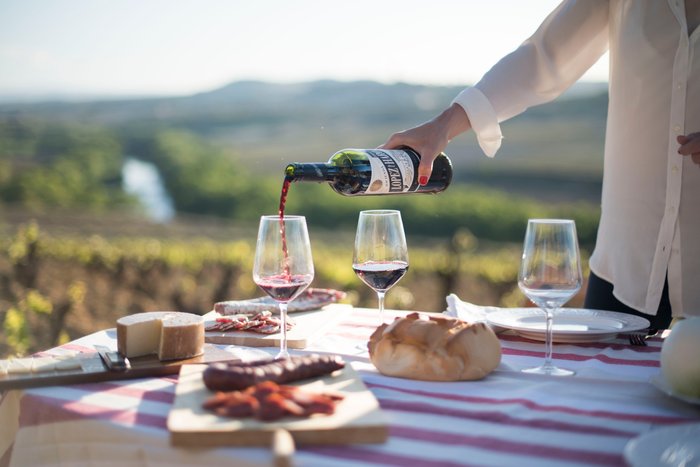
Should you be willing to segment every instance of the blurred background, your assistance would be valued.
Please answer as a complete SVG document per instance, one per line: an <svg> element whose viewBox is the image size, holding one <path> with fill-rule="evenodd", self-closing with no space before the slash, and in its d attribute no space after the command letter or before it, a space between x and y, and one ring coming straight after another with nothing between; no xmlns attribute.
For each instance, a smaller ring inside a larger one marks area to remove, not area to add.
<svg viewBox="0 0 700 467"><path fill-rule="evenodd" d="M250 277L258 217L277 212L284 167L291 162L322 162L339 149L377 147L392 133L430 119L502 57L526 39L558 2L407 0L338 2L262 0L258 2L204 0L199 2L75 0L0 0L0 357L35 352L113 325L118 316L142 311L171 310L206 314L215 301L263 296ZM532 109L503 124L504 144L495 160L484 157L472 135L456 138L447 149L456 173L451 187L443 194L353 198L340 197L323 184L295 184L290 191L287 213L307 216L317 273L313 286L343 289L353 305L375 307L376 295L358 280L351 269L352 247L359 210L378 207L401 209L409 244L410 271L387 295L387 307L440 312L446 308L445 295L455 293L465 300L484 305L528 306L515 281L528 217L563 217L576 219L584 260L593 247L598 219L607 97L607 57L603 57L575 86L554 102ZM568 305L581 305L580 296Z"/></svg>

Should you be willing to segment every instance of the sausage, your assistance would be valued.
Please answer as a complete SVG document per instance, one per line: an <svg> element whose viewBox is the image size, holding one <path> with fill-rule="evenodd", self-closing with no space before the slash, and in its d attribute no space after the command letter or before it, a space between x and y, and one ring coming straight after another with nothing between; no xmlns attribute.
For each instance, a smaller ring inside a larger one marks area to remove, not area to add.
<svg viewBox="0 0 700 467"><path fill-rule="evenodd" d="M237 362L233 363L220 362L209 364L202 375L206 387L212 391L230 391L243 389L264 381L270 381L282 384L332 373L334 371L344 368L345 364L340 356L311 354L312 355L292 356L286 359L262 360L246 363Z"/></svg>
<svg viewBox="0 0 700 467"><path fill-rule="evenodd" d="M288 304L288 312L316 310L326 305L342 300L346 296L345 292L332 289L308 288L298 297ZM221 315L254 314L265 311L271 310L276 313L279 308L278 303L270 297L266 296L249 300L229 301L218 302L214 304L214 311Z"/></svg>

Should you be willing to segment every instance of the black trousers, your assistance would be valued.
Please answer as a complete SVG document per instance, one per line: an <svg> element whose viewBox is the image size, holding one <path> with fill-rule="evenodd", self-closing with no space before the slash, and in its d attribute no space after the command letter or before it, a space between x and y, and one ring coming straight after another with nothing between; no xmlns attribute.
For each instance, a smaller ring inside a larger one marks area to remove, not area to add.
<svg viewBox="0 0 700 467"><path fill-rule="evenodd" d="M671 318L671 307L668 295L668 280L665 281L659 308L656 316L646 315L623 304L614 297L612 284L602 279L591 272L589 278L588 287L586 293L584 307L590 309L596 309L621 312L643 317L649 320L651 329L666 329L670 326Z"/></svg>

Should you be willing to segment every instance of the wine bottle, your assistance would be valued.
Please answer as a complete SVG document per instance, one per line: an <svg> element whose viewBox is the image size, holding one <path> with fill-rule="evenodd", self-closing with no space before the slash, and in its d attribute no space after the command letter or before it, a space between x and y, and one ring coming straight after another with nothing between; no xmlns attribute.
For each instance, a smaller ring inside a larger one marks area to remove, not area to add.
<svg viewBox="0 0 700 467"><path fill-rule="evenodd" d="M291 182L302 181L328 182L337 193L348 196L414 193L437 193L445 190L450 184L452 177L452 163L443 152L435 159L431 176L427 184L418 185L418 170L420 155L411 148L389 149L344 149L335 153L327 163L293 163L286 166L285 179Z"/></svg>

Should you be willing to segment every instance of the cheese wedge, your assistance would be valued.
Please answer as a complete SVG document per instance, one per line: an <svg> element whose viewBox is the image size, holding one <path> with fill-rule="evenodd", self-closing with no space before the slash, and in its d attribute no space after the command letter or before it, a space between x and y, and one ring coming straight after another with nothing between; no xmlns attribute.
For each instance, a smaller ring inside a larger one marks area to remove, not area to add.
<svg viewBox="0 0 700 467"><path fill-rule="evenodd" d="M18 358L8 360L7 371L8 374L16 374L31 373L32 365L32 358Z"/></svg>
<svg viewBox="0 0 700 467"><path fill-rule="evenodd" d="M169 311L167 312L150 312L134 314L120 318L117 322L117 335L118 351L128 358L132 358L157 353L159 360L170 360L190 358L202 354L204 345L204 320L202 316L186 313Z"/></svg>
<svg viewBox="0 0 700 467"><path fill-rule="evenodd" d="M55 369L59 371L65 371L81 369L82 368L81 359L76 356L65 355L65 356L56 357Z"/></svg>
<svg viewBox="0 0 700 467"><path fill-rule="evenodd" d="M56 359L53 357L36 357L32 359L31 366L31 371L35 373L47 372L55 370L56 366Z"/></svg>
<svg viewBox="0 0 700 467"><path fill-rule="evenodd" d="M0 360L0 379L10 374L41 373L51 372L57 370L73 370L82 368L80 359L74 356L67 355L61 356L32 357L22 358L16 358L5 360Z"/></svg>

